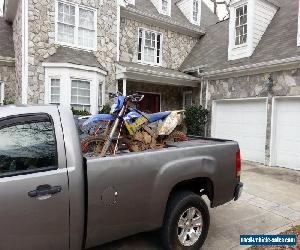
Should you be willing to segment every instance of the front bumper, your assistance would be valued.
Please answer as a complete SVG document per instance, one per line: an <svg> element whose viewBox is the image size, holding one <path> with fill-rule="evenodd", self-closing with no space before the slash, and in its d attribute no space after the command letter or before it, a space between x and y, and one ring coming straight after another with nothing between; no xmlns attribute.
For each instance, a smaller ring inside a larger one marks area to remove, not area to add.
<svg viewBox="0 0 300 250"><path fill-rule="evenodd" d="M234 196L234 201L237 201L240 197L242 193L243 189L243 185L244 186L242 182L239 182L239 185L238 183L235 189Z"/></svg>

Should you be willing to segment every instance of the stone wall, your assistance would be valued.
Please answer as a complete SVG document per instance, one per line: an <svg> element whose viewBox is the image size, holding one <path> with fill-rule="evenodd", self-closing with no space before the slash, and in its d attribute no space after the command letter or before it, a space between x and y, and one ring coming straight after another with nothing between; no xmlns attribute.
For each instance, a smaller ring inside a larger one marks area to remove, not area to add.
<svg viewBox="0 0 300 250"><path fill-rule="evenodd" d="M55 1L51 0L29 0L29 29L28 27L29 33L29 70L28 103L44 103L44 76L44 69L42 65L45 59L54 54L59 45L55 43ZM97 19L97 42L98 50L94 52L101 64L106 68L109 73L106 80L106 85L108 89L112 88L115 89L115 71L114 62L116 58L116 47L117 17L116 18L117 8L116 1L106 0L71 0L70 2L77 3L86 6L96 8L98 16Z"/></svg>
<svg viewBox="0 0 300 250"><path fill-rule="evenodd" d="M4 82L4 92L5 100L16 102L18 102L18 89L16 86L16 76L15 67L12 65L2 65L0 61L0 82Z"/></svg>
<svg viewBox="0 0 300 250"><path fill-rule="evenodd" d="M162 66L168 68L174 69L178 69L191 50L194 46L198 39L158 27L139 22L138 21L122 17L121 20L120 45L120 57L121 61L137 62L138 58L138 31L139 27L154 30L163 33L162 56Z"/></svg>
<svg viewBox="0 0 300 250"><path fill-rule="evenodd" d="M270 156L270 147L271 125L272 101L273 96L291 96L300 95L300 68L296 69L288 70L269 73L252 75L247 76L235 77L217 80L210 80L208 87L208 108L211 112L212 104L212 100L229 99L243 98L254 97L268 97L268 107L267 111L268 115L267 119L266 144L266 159L268 163ZM274 86L270 92L266 86L266 82L270 76L272 77ZM211 127L211 117L209 120L207 135L209 136L211 133L210 129ZM205 95L203 98L205 99Z"/></svg>
<svg viewBox="0 0 300 250"><path fill-rule="evenodd" d="M19 1L17 10L15 18L13 24L13 39L15 54L15 70L14 77L16 78L14 82L14 85L9 88L14 88L15 97L14 100L17 103L21 103L22 83L22 3L23 2Z"/></svg>

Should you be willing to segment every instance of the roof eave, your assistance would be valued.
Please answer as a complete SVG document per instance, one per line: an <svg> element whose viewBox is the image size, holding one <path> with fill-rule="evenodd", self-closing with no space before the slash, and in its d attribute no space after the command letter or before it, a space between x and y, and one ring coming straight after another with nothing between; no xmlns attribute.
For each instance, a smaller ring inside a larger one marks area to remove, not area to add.
<svg viewBox="0 0 300 250"><path fill-rule="evenodd" d="M234 76L235 77L241 76L258 74L263 73L281 71L291 69L299 67L300 57L300 56L295 56L297 57L293 57L262 62L239 66L216 70L210 71L206 71L202 73L200 75L213 80L216 79L225 78Z"/></svg>
<svg viewBox="0 0 300 250"><path fill-rule="evenodd" d="M121 7L121 16L123 17L132 18L138 21L149 23L153 25L165 28L174 31L191 36L199 38L200 37L205 34L205 30L203 27L195 28L194 28L191 23L191 26L183 25L179 23L175 23L174 21L168 21L163 18L158 17L141 11L129 6L125 7Z"/></svg>

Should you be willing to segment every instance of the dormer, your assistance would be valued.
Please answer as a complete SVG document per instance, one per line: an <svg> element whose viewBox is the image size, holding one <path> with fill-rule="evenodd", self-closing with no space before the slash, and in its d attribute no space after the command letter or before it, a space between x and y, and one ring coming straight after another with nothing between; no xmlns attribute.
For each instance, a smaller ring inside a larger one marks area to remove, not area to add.
<svg viewBox="0 0 300 250"><path fill-rule="evenodd" d="M159 13L165 15L171 16L171 1L173 0L151 0L151 1L156 8Z"/></svg>
<svg viewBox="0 0 300 250"><path fill-rule="evenodd" d="M261 39L268 26L272 20L278 9L278 7L266 0L233 0L230 6L229 34L228 60L234 60L242 58L250 57L254 51Z"/></svg>
<svg viewBox="0 0 300 250"><path fill-rule="evenodd" d="M201 17L201 12L202 0L182 0L178 2L177 1L177 5L181 11L191 23L196 25L200 25Z"/></svg>

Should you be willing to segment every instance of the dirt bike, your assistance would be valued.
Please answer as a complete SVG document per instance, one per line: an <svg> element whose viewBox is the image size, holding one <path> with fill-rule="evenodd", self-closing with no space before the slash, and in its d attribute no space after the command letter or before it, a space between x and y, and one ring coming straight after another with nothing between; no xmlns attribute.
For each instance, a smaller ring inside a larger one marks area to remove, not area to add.
<svg viewBox="0 0 300 250"><path fill-rule="evenodd" d="M182 122L182 111L170 111L151 114L147 114L140 111L138 109L129 107L130 102L135 105L143 100L144 96L140 94L135 94L124 96L119 92L116 94L110 94L110 97L116 98L114 104L112 105L110 114L99 114L91 116L88 120L83 123L83 127L99 122L108 122L106 129L102 132L98 129L94 134L89 136L81 141L81 145L83 153L92 153L95 155L106 156L107 152L113 155L118 151L119 145L125 145L130 152L136 152L151 149L159 149L164 147L168 141L182 141L187 140L187 136L181 132L174 129Z"/></svg>

